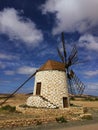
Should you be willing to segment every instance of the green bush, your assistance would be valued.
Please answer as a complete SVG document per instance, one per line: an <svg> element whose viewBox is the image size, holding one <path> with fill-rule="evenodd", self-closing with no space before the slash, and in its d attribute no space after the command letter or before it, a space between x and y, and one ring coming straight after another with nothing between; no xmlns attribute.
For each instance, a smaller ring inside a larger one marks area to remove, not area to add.
<svg viewBox="0 0 98 130"><path fill-rule="evenodd" d="M70 103L70 106L73 107L81 107L78 105L76 105L72 103Z"/></svg>
<svg viewBox="0 0 98 130"><path fill-rule="evenodd" d="M61 117L57 117L56 120L57 122L62 123L67 123L67 121L62 115Z"/></svg>
<svg viewBox="0 0 98 130"><path fill-rule="evenodd" d="M98 101L98 98L95 98L95 101Z"/></svg>
<svg viewBox="0 0 98 130"><path fill-rule="evenodd" d="M16 107L15 106L5 105L7 106L2 106L0 109L1 110L3 110L11 112L16 112Z"/></svg>
<svg viewBox="0 0 98 130"><path fill-rule="evenodd" d="M21 104L21 105L18 106L20 107L27 108L30 107L25 104Z"/></svg>
<svg viewBox="0 0 98 130"><path fill-rule="evenodd" d="M98 101L98 98L86 97L88 98L83 99L86 101Z"/></svg>
<svg viewBox="0 0 98 130"><path fill-rule="evenodd" d="M20 106L19 104L19 107L26 108L38 108L35 106L29 106L25 104L21 104Z"/></svg>
<svg viewBox="0 0 98 130"><path fill-rule="evenodd" d="M73 97L69 97L71 98L69 99L74 101L76 99Z"/></svg>

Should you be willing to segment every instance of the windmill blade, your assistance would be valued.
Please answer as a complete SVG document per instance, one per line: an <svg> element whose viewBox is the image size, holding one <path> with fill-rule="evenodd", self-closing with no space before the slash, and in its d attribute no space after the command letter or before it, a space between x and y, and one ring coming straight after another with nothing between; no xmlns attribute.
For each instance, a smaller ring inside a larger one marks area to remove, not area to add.
<svg viewBox="0 0 98 130"><path fill-rule="evenodd" d="M72 50L71 54L68 59L70 61L71 61L72 64L74 61L77 57L77 50L75 45Z"/></svg>
<svg viewBox="0 0 98 130"><path fill-rule="evenodd" d="M75 89L74 89L72 80L69 78L68 79L68 92L71 94L75 95L76 93L75 94Z"/></svg>
<svg viewBox="0 0 98 130"><path fill-rule="evenodd" d="M7 97L6 98L1 104L0 102L0 105L2 105L10 98L21 88L33 77L35 76L36 72L34 73L24 82L11 94Z"/></svg>
<svg viewBox="0 0 98 130"><path fill-rule="evenodd" d="M64 62L66 62L67 55L65 46L64 33L63 31L61 35L63 50L64 58Z"/></svg>
<svg viewBox="0 0 98 130"><path fill-rule="evenodd" d="M77 51L76 46L75 44L72 49L71 53L69 57L71 59L76 51Z"/></svg>
<svg viewBox="0 0 98 130"><path fill-rule="evenodd" d="M58 47L57 46L57 51L60 58L63 63L64 63L64 57L60 51Z"/></svg>
<svg viewBox="0 0 98 130"><path fill-rule="evenodd" d="M72 69L70 71L70 77L73 78L74 77L74 73Z"/></svg>
<svg viewBox="0 0 98 130"><path fill-rule="evenodd" d="M77 61L78 63L78 57L77 52L78 54L75 44L68 59L68 66L70 66L76 63Z"/></svg>
<svg viewBox="0 0 98 130"><path fill-rule="evenodd" d="M74 73L72 70L67 69L67 75L68 87L68 92L71 94L75 95L76 94L73 81L72 80Z"/></svg>
<svg viewBox="0 0 98 130"><path fill-rule="evenodd" d="M68 58L69 60L72 59L73 56L75 51L76 51L75 45L72 49L71 53Z"/></svg>
<svg viewBox="0 0 98 130"><path fill-rule="evenodd" d="M74 72L73 71L74 74L72 78L71 79L74 84L75 89L76 93L81 95L82 94L83 94L85 87L85 86L82 81L78 78Z"/></svg>
<svg viewBox="0 0 98 130"><path fill-rule="evenodd" d="M78 58L77 53L72 60L71 62L72 64L70 65L73 65L77 63L78 62Z"/></svg>
<svg viewBox="0 0 98 130"><path fill-rule="evenodd" d="M81 60L83 61L78 60L77 62L72 65L81 64L83 64L91 61L87 60Z"/></svg>

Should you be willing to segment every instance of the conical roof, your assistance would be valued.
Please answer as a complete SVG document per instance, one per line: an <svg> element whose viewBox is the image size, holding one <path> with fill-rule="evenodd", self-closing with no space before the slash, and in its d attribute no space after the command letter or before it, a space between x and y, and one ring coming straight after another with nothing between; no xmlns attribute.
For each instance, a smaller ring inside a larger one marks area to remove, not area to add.
<svg viewBox="0 0 98 130"><path fill-rule="evenodd" d="M40 67L38 71L49 70L54 70L65 71L65 67L64 63L59 62L52 60L48 60L45 64Z"/></svg>

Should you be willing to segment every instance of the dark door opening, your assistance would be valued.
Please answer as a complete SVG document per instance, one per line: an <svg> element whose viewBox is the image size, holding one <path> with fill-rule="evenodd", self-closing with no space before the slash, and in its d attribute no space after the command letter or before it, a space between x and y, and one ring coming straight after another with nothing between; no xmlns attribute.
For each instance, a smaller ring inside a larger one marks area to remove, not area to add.
<svg viewBox="0 0 98 130"><path fill-rule="evenodd" d="M41 91L41 82L38 82L36 88L36 95L40 95Z"/></svg>
<svg viewBox="0 0 98 130"><path fill-rule="evenodd" d="M69 107L68 106L68 98L67 97L63 97L63 108Z"/></svg>

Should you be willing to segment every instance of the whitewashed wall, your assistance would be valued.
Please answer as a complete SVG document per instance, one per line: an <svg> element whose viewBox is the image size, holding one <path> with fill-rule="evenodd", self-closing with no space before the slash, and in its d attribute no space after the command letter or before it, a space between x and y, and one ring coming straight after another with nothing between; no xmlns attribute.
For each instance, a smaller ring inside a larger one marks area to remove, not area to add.
<svg viewBox="0 0 98 130"><path fill-rule="evenodd" d="M64 71L52 70L47 70L43 71L40 71L36 73L35 81L34 90L34 95L36 95L36 84L39 82L41 82L41 96L45 97L47 99L52 103L57 106L61 108L63 107L63 97L68 97L68 94L67 81L66 75Z"/></svg>

